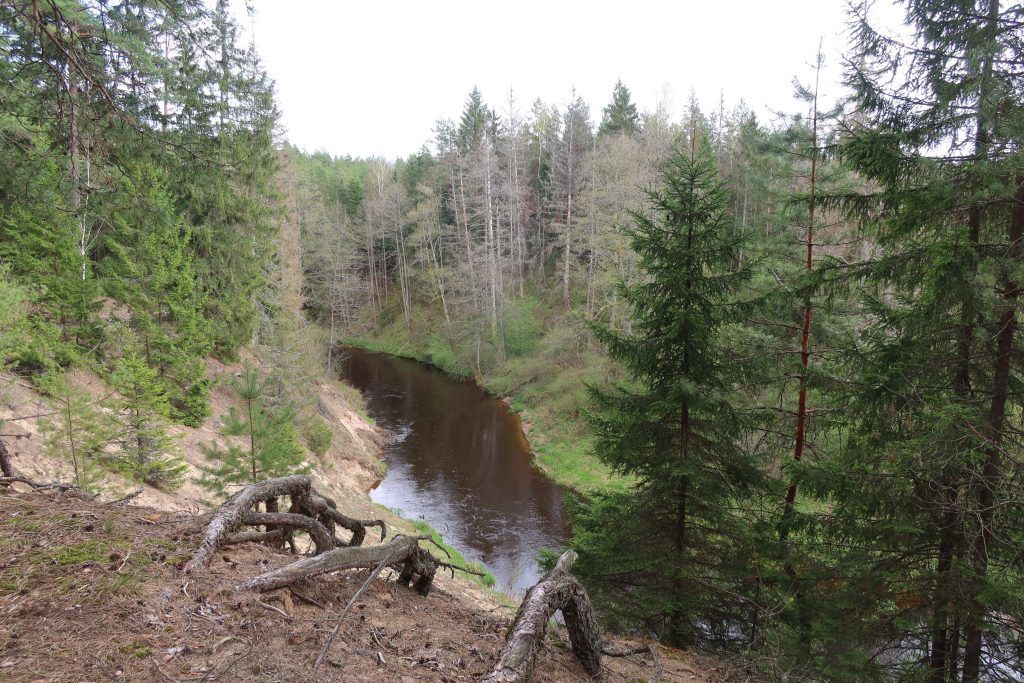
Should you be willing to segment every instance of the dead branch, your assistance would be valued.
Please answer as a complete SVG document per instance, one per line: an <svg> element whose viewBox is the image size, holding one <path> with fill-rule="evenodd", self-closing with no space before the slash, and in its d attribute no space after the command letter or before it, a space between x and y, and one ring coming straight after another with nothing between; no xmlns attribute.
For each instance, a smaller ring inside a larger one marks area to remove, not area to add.
<svg viewBox="0 0 1024 683"><path fill-rule="evenodd" d="M315 545L317 555L336 547L334 538L329 532L327 528L315 519L301 514L273 512L246 512L242 517L242 523L251 526L266 525L269 533L282 530L279 527L286 527L300 529L307 532Z"/></svg>
<svg viewBox="0 0 1024 683"><path fill-rule="evenodd" d="M256 530L250 530L229 534L225 534L222 538L221 545L231 545L250 542L257 543L279 544L286 540L286 532L281 529L267 532Z"/></svg>
<svg viewBox="0 0 1024 683"><path fill-rule="evenodd" d="M650 644L641 645L630 648L621 649L606 645L601 648L602 654L613 657L627 657L643 653L650 653L652 660L652 673L647 683L660 683L662 671L662 666L658 654L657 643L648 643Z"/></svg>
<svg viewBox="0 0 1024 683"><path fill-rule="evenodd" d="M10 478L15 476L12 465L9 452L2 438L0 438L0 471L4 478Z"/></svg>
<svg viewBox="0 0 1024 683"><path fill-rule="evenodd" d="M104 504L104 507L110 507L118 509L125 507L128 503L143 493L143 488L138 488L119 499L108 502Z"/></svg>
<svg viewBox="0 0 1024 683"><path fill-rule="evenodd" d="M13 476L6 476L0 477L0 485L11 485L15 483L23 483L37 490L79 491L78 486L57 481L49 482L37 482L26 477L15 475Z"/></svg>
<svg viewBox="0 0 1024 683"><path fill-rule="evenodd" d="M534 667L537 653L544 639L548 621L557 610L562 610L573 651L587 673L598 678L601 670L602 641L588 595L583 587L569 572L578 555L570 549L560 557L555 567L527 592L511 626L497 664L481 681L481 683L525 683L530 680Z"/></svg>
<svg viewBox="0 0 1024 683"><path fill-rule="evenodd" d="M407 584L415 582L416 591L425 596L429 592L438 563L430 553L419 547L419 537L397 536L387 544L368 547L341 547L319 555L301 560L253 578L237 586L236 590L254 590L263 592L287 586L300 580L317 576L330 572L348 569L373 569L386 560L385 566L401 566L400 581Z"/></svg>
<svg viewBox="0 0 1024 683"><path fill-rule="evenodd" d="M365 538L366 527L375 526L380 527L382 543L386 535L386 527L383 520L357 520L349 517L337 511L337 503L311 488L307 495L297 501L299 508L306 514L317 519L333 534L335 525L340 526L352 532L352 536L348 544L340 542L337 545L360 546Z"/></svg>
<svg viewBox="0 0 1024 683"><path fill-rule="evenodd" d="M385 567L395 562L399 553L407 552L407 548L403 545L394 543L402 537L398 537L389 544L395 546L377 565L361 586L353 595L339 615L334 627L325 640L313 665L314 669L318 668L327 655L345 617L360 596ZM418 541L416 545L418 550Z"/></svg>

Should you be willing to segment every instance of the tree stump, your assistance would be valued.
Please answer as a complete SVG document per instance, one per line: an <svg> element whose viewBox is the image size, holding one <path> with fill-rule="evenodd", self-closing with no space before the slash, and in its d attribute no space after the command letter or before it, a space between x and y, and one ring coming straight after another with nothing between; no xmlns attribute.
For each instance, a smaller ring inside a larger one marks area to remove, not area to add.
<svg viewBox="0 0 1024 683"><path fill-rule="evenodd" d="M491 672L481 679L481 683L527 683L532 675L538 650L544 639L548 622L556 611L562 610L573 651L587 673L594 677L600 676L602 640L588 595L583 587L569 572L578 555L570 549L560 557L555 567L527 592L508 632L505 644L499 655L499 660Z"/></svg>

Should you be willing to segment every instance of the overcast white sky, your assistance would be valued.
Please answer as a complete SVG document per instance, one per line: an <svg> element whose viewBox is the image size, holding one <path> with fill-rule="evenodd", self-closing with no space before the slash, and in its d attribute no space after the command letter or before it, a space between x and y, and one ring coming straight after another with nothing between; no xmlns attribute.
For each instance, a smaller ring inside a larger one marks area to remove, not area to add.
<svg viewBox="0 0 1024 683"><path fill-rule="evenodd" d="M572 0L434 1L249 0L256 11L251 20L242 9L239 22L252 30L268 71L275 80L287 138L304 150L325 150L336 155L399 157L409 155L430 140L437 119L458 117L470 88L478 86L491 106L504 111L511 87L524 113L536 97L564 107L573 88L590 103L593 120L598 121L616 80L622 78L641 109L653 110L668 93L675 112L681 112L692 87L705 110L716 108L722 91L729 106L743 99L760 117L769 118L771 110L797 110L790 86L794 76L811 77L809 65L822 38L828 66L822 87L825 97L839 94L840 56L845 49L845 0L752 0L588 2ZM888 24L900 16L886 0L879 0L876 10Z"/></svg>

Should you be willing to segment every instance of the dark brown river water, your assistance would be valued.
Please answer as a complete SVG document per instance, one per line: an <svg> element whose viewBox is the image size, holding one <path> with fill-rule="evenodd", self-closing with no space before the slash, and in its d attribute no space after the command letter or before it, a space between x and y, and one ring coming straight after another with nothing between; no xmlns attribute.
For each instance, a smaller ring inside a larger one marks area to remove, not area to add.
<svg viewBox="0 0 1024 683"><path fill-rule="evenodd" d="M483 564L496 578L496 588L512 594L520 594L540 577L535 560L540 548L557 549L568 536L568 519L563 504L563 491L532 466L530 450L518 416L502 402L471 382L458 380L426 365L398 357L346 347L341 364L341 377L364 393L369 413L378 424L396 433L396 439L384 450L387 474L370 498L410 518L426 520L469 559Z"/></svg>

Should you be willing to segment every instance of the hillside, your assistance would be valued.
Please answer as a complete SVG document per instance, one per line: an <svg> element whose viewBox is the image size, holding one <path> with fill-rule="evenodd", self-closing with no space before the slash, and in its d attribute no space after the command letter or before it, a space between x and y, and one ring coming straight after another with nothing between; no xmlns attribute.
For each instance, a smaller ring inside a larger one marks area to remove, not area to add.
<svg viewBox="0 0 1024 683"><path fill-rule="evenodd" d="M377 455L386 438L362 413L358 393L340 383L322 377L313 387L318 413L330 428L333 436L331 446L323 456L309 455L314 461L313 475L324 489L343 498L351 498L355 505L365 504L363 493L380 477L382 465ZM212 501L211 492L197 484L204 466L209 465L200 448L223 439L220 415L241 407L240 399L227 382L241 372L244 363L263 368L251 352L243 350L240 361L226 364L210 357L206 362L206 372L216 383L210 395L211 415L197 428L174 424L168 429L175 437L176 450L188 466L186 483L178 490L166 491L126 479L115 472L105 471L98 485L106 500L141 488L136 503L166 511L200 510ZM24 380L10 373L1 373L0 385L6 389L0 409L0 421L5 425L14 468L21 474L38 481L73 480L72 466L67 459L57 457L46 448L45 436L40 433L41 422L54 413L53 402ZM73 385L96 399L107 396L112 391L98 376L86 370L77 369L71 375Z"/></svg>

